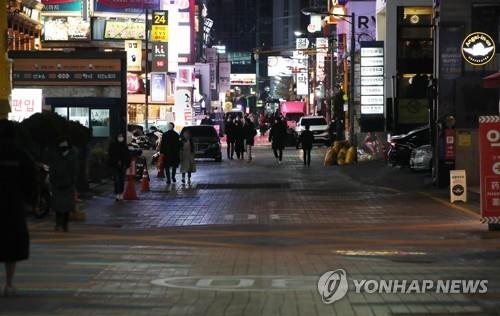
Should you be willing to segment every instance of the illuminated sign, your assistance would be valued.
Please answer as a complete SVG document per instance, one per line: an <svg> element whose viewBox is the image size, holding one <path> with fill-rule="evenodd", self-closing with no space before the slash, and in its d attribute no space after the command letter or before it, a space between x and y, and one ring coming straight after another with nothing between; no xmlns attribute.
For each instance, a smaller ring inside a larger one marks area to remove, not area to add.
<svg viewBox="0 0 500 316"><path fill-rule="evenodd" d="M141 40L145 39L145 24L143 23L132 22L118 21L106 21L104 35L104 39L141 39Z"/></svg>
<svg viewBox="0 0 500 316"><path fill-rule="evenodd" d="M43 19L44 28L43 26L43 41L74 41L83 40L85 41L90 40L90 24L88 21L84 21L81 17L49 17L45 16Z"/></svg>
<svg viewBox="0 0 500 316"><path fill-rule="evenodd" d="M27 118L36 113L42 113L42 89L12 89L12 106L11 111L8 115L8 119L12 121L17 121L19 122Z"/></svg>
<svg viewBox="0 0 500 316"><path fill-rule="evenodd" d="M163 11L153 11L153 18L151 32L151 40L154 42L168 42L169 35L168 24L168 11L161 10Z"/></svg>
<svg viewBox="0 0 500 316"><path fill-rule="evenodd" d="M231 74L230 77L230 84L233 85L243 85L247 86L256 85L256 75L254 74Z"/></svg>
<svg viewBox="0 0 500 316"><path fill-rule="evenodd" d="M361 114L364 115L384 114L384 53L383 42L362 42L360 51L361 59Z"/></svg>
<svg viewBox="0 0 500 316"><path fill-rule="evenodd" d="M494 58L495 54L495 42L488 34L480 32L476 32L468 35L464 40L461 47L463 58L472 65L477 66L484 65L488 63Z"/></svg>
<svg viewBox="0 0 500 316"><path fill-rule="evenodd" d="M132 13L143 14L145 9L158 9L160 6L160 0L131 0L127 1L119 0L94 0L94 7L95 11L102 12Z"/></svg>
<svg viewBox="0 0 500 316"><path fill-rule="evenodd" d="M127 70L130 71L141 71L142 69L142 41L140 40L127 40L123 43L125 44L125 48L127 55Z"/></svg>
<svg viewBox="0 0 500 316"><path fill-rule="evenodd" d="M166 87L167 81L167 74L165 73L153 72L150 74L151 78L151 101L154 102L166 102L167 100L167 90L166 92L167 85Z"/></svg>

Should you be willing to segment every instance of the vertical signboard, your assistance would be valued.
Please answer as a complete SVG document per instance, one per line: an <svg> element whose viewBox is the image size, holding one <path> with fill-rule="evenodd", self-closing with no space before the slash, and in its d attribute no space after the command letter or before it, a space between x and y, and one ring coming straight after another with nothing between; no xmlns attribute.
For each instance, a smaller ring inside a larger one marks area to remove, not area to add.
<svg viewBox="0 0 500 316"><path fill-rule="evenodd" d="M230 81L231 69L231 65L229 62L219 63L219 92L220 92L224 93L230 89Z"/></svg>
<svg viewBox="0 0 500 316"><path fill-rule="evenodd" d="M153 11L152 21L151 36L151 42L168 42L168 34L169 36L168 27L168 11L164 10L159 10L157 11Z"/></svg>
<svg viewBox="0 0 500 316"><path fill-rule="evenodd" d="M376 42L361 42L361 115L372 115L376 114L380 115L384 115L384 47L383 42L378 41Z"/></svg>
<svg viewBox="0 0 500 316"><path fill-rule="evenodd" d="M215 48L207 48L207 60L209 64L210 80L210 89L215 90L217 89L216 65L217 61L217 52Z"/></svg>
<svg viewBox="0 0 500 316"><path fill-rule="evenodd" d="M152 71L157 72L167 72L168 70L168 43L157 42L153 42L152 45Z"/></svg>
<svg viewBox="0 0 500 316"><path fill-rule="evenodd" d="M453 203L457 201L461 201L465 203L467 202L467 191L466 170L450 170L450 202Z"/></svg>
<svg viewBox="0 0 500 316"><path fill-rule="evenodd" d="M480 180L481 202L481 211L482 221L492 224L496 223L500 223L500 116L480 116L479 121L480 153Z"/></svg>
<svg viewBox="0 0 500 316"><path fill-rule="evenodd" d="M142 41L140 40L126 40L125 43L125 48L127 55L127 71L137 71L137 72L142 70Z"/></svg>
<svg viewBox="0 0 500 316"><path fill-rule="evenodd" d="M316 38L316 81L320 82L324 81L326 76L325 73L325 62L326 56L328 52L328 38L320 37L322 38Z"/></svg>
<svg viewBox="0 0 500 316"><path fill-rule="evenodd" d="M150 74L151 82L151 89L150 93L152 102L166 102L167 100L167 93L166 88L167 78L167 74L165 73L157 72L153 72Z"/></svg>
<svg viewBox="0 0 500 316"><path fill-rule="evenodd" d="M305 96L309 95L309 84L308 65L309 67L308 59L308 55L303 51L309 48L309 40L306 38L296 38L296 48L297 50L294 54L295 61L296 65L296 72L295 76L296 82L296 91L297 95L301 96Z"/></svg>

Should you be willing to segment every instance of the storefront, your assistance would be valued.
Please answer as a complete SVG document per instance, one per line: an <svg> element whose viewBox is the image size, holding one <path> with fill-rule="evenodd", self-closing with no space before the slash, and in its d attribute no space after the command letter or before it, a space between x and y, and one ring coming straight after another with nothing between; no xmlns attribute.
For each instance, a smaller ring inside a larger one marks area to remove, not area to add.
<svg viewBox="0 0 500 316"><path fill-rule="evenodd" d="M434 71L435 83L437 90L434 101L436 115L433 124L436 128L436 138L447 123L441 118L448 117L453 117L454 124L453 129L456 137L455 150L454 168L466 170L469 187L479 186L479 138L478 133L479 117L483 115L499 115L499 97L497 89L489 89L483 78L497 73L500 68L499 50L500 38L500 3L496 1L470 0L441 0L435 1L434 12L436 26L434 36L436 38L435 57L436 66ZM446 184L447 176L445 171L439 172L441 183ZM441 155L437 155L440 161L444 160ZM490 80L494 83L494 75Z"/></svg>
<svg viewBox="0 0 500 316"><path fill-rule="evenodd" d="M41 89L44 109L49 109L70 120L77 121L91 129L94 138L104 140L120 131L124 133L126 126L126 84L125 75L126 56L125 52L105 53L91 52L12 52L8 55L13 61L13 88L24 88Z"/></svg>
<svg viewBox="0 0 500 316"><path fill-rule="evenodd" d="M432 0L397 0L393 1L377 0L377 40L384 41L385 93L385 103L387 123L387 129L393 133L402 133L429 124L429 101L427 97L427 85L432 76L433 69Z"/></svg>

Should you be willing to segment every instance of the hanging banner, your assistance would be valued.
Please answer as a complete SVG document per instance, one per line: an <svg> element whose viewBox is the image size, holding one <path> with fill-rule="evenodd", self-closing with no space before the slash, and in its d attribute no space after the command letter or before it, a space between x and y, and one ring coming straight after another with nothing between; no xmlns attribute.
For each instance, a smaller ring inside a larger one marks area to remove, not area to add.
<svg viewBox="0 0 500 316"><path fill-rule="evenodd" d="M480 153L480 178L481 214L483 222L492 223L500 223L500 116L480 116L479 121Z"/></svg>
<svg viewBox="0 0 500 316"><path fill-rule="evenodd" d="M153 72L150 74L151 78L151 89L150 94L152 103L153 102L162 102L162 103L167 101L167 94L166 90L167 78L167 74L165 73Z"/></svg>
<svg viewBox="0 0 500 316"><path fill-rule="evenodd" d="M125 43L125 48L127 55L127 71L142 71L142 41L140 40L127 40L123 42Z"/></svg>
<svg viewBox="0 0 500 316"><path fill-rule="evenodd" d="M223 63L219 63L219 91L220 92L224 93L230 89L230 83L231 67L231 63L227 62Z"/></svg>

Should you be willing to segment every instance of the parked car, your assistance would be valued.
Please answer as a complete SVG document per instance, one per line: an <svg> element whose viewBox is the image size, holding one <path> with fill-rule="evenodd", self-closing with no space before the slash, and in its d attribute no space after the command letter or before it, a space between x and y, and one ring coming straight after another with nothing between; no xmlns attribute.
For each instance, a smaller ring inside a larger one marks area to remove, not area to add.
<svg viewBox="0 0 500 316"><path fill-rule="evenodd" d="M421 146L430 144L430 136L429 127L425 127L413 130L406 134L392 136L390 142L389 141L391 147L388 153L388 164L393 165L408 166L410 162L411 153L413 149Z"/></svg>
<svg viewBox="0 0 500 316"><path fill-rule="evenodd" d="M213 125L200 125L196 126L188 126L183 128L181 132L181 136L188 129L193 140L194 145L195 149L195 158L210 158L216 161L221 161L222 157L221 142L216 130Z"/></svg>
<svg viewBox="0 0 500 316"><path fill-rule="evenodd" d="M309 125L312 132L314 136L314 141L319 142L325 144L329 144L330 140L329 126L326 120L323 116L304 116L299 119L295 128L295 138L298 149L298 139L301 133L305 130L305 126Z"/></svg>
<svg viewBox="0 0 500 316"><path fill-rule="evenodd" d="M433 148L429 145L424 145L419 147L412 150L409 163L410 169L417 171L424 171L431 170L432 168Z"/></svg>

